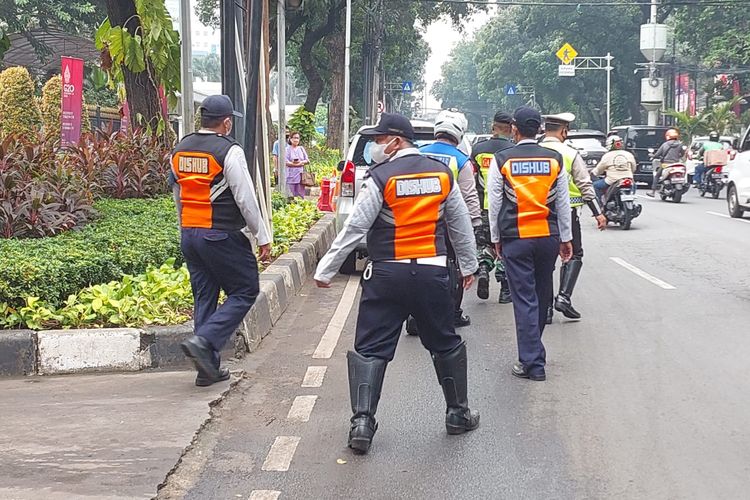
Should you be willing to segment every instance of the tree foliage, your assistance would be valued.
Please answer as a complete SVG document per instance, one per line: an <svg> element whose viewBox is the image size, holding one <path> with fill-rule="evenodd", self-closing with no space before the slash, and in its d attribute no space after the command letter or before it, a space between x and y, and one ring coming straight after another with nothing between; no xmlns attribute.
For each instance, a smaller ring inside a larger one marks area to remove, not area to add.
<svg viewBox="0 0 750 500"><path fill-rule="evenodd" d="M39 56L44 59L51 53L50 48L35 36L32 30L39 28L44 30L52 28L75 34L90 35L90 30L101 21L101 14L97 12L95 2L88 1L46 0L0 0L0 61L9 46L8 33L21 33L27 38Z"/></svg>
<svg viewBox="0 0 750 500"><path fill-rule="evenodd" d="M12 67L0 72L0 140L12 134L17 134L21 137L28 138L34 137L42 120L35 96L35 86L27 69L22 67Z"/></svg>

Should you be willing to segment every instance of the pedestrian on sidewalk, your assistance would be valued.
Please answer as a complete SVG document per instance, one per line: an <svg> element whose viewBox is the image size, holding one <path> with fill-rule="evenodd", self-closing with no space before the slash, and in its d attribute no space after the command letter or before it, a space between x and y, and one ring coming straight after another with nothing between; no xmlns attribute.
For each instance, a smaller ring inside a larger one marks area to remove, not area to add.
<svg viewBox="0 0 750 500"><path fill-rule="evenodd" d="M185 136L174 149L170 177L181 229L181 248L189 271L194 300L194 335L181 344L183 351L194 363L198 372L195 383L198 387L229 379L229 371L220 367L220 351L233 334L257 298L259 291L258 265L251 245L249 233L256 237L262 261L270 260L271 238L262 218L242 147L229 136L235 114L231 99L223 94L206 97L201 107L201 128L198 132ZM220 289L226 293L226 301L218 308Z"/></svg>
<svg viewBox="0 0 750 500"><path fill-rule="evenodd" d="M318 287L327 288L343 262L366 233L370 261L363 275L362 292L356 329L354 350L347 353L352 415L348 446L358 453L367 453L377 428L375 417L387 364L393 359L404 321L411 315L416 319L421 342L430 351L446 403L445 427L449 434L458 434L478 428L480 416L468 408L466 345L455 331L454 304L451 295L446 241L449 235L463 275L463 286L468 290L478 267L473 230L468 210L450 168L441 162L422 155L414 145L415 134L411 123L403 115L383 113L377 126L362 133L374 137L372 155L377 164L371 167L349 218L328 252L318 265L314 278Z"/></svg>
<svg viewBox="0 0 750 500"><path fill-rule="evenodd" d="M513 376L539 381L546 380L545 364L546 354L542 340L547 310L553 294L553 273L558 252L565 263L572 257L571 211L567 175L561 154L538 144L535 140L543 119L537 110L524 106L515 110L513 130L516 146L498 152L491 163L488 182L490 231L497 254L503 257L511 291L516 327L518 350L518 361L512 368Z"/></svg>
<svg viewBox="0 0 750 500"><path fill-rule="evenodd" d="M286 164L287 170L286 175L286 179L288 190L292 197L297 197L304 198L305 194L305 186L302 181L302 174L305 166L310 162L305 148L300 144L301 136L299 132L294 131L290 133L290 144L286 151Z"/></svg>

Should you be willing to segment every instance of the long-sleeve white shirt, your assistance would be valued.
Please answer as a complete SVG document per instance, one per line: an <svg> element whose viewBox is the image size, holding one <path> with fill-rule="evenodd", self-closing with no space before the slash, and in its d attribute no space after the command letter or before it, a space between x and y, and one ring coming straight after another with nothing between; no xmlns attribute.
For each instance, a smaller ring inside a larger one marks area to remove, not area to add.
<svg viewBox="0 0 750 500"><path fill-rule="evenodd" d="M321 282L328 283L332 280L347 257L356 247L372 226L381 212L384 201L382 193L373 179L369 177L364 183L355 201L352 212L326 254L318 264L314 279ZM455 181L453 187L446 200L444 215L449 237L453 246L462 274L468 276L475 273L478 268L475 239L468 208ZM420 154L416 148L408 148L398 152L392 159L413 154Z"/></svg>
<svg viewBox="0 0 750 500"><path fill-rule="evenodd" d="M250 176L248 167L242 146L236 144L230 148L224 160L223 171L224 177L236 203L247 225L243 230L246 235L251 234L256 238L258 245L265 245L271 243L272 239L269 231L263 219L258 203L253 182ZM173 194L177 207L178 219L181 220L180 186L176 181L173 185ZM208 130L202 130L198 133L215 133Z"/></svg>

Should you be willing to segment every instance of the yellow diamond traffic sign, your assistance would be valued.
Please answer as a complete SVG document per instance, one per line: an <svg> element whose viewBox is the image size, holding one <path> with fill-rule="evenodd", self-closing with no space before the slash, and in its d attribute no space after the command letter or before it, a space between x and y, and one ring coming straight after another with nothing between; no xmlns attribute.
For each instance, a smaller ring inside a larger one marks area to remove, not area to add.
<svg viewBox="0 0 750 500"><path fill-rule="evenodd" d="M562 62L563 64L568 65L577 57L578 53L569 43L566 43L557 51L556 55Z"/></svg>

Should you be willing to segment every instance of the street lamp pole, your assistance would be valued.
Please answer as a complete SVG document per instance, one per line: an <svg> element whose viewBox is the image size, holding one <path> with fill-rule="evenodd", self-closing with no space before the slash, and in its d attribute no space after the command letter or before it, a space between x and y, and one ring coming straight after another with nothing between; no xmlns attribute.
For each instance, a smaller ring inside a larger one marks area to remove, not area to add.
<svg viewBox="0 0 750 500"><path fill-rule="evenodd" d="M277 162L278 178L277 189L283 196L287 197L286 180L286 138L285 134L286 124L285 110L286 106L286 85L285 70L286 66L285 29L285 0L278 0L277 5L277 65L278 81L277 85L278 103L278 153Z"/></svg>
<svg viewBox="0 0 750 500"><path fill-rule="evenodd" d="M606 58L607 89L606 119L607 127L607 134L611 129L611 73L613 69L611 62L613 58L608 51Z"/></svg>
<svg viewBox="0 0 750 500"><path fill-rule="evenodd" d="M181 53L181 99L182 133L183 136L194 132L193 74L192 68L191 45L191 37L190 0L180 0L180 10L179 14L180 20Z"/></svg>
<svg viewBox="0 0 750 500"><path fill-rule="evenodd" d="M350 56L351 38L352 4L351 0L346 0L345 47L345 58L344 81L343 131L342 140L343 142L342 146L343 158L347 158L349 142L349 132L350 84Z"/></svg>

